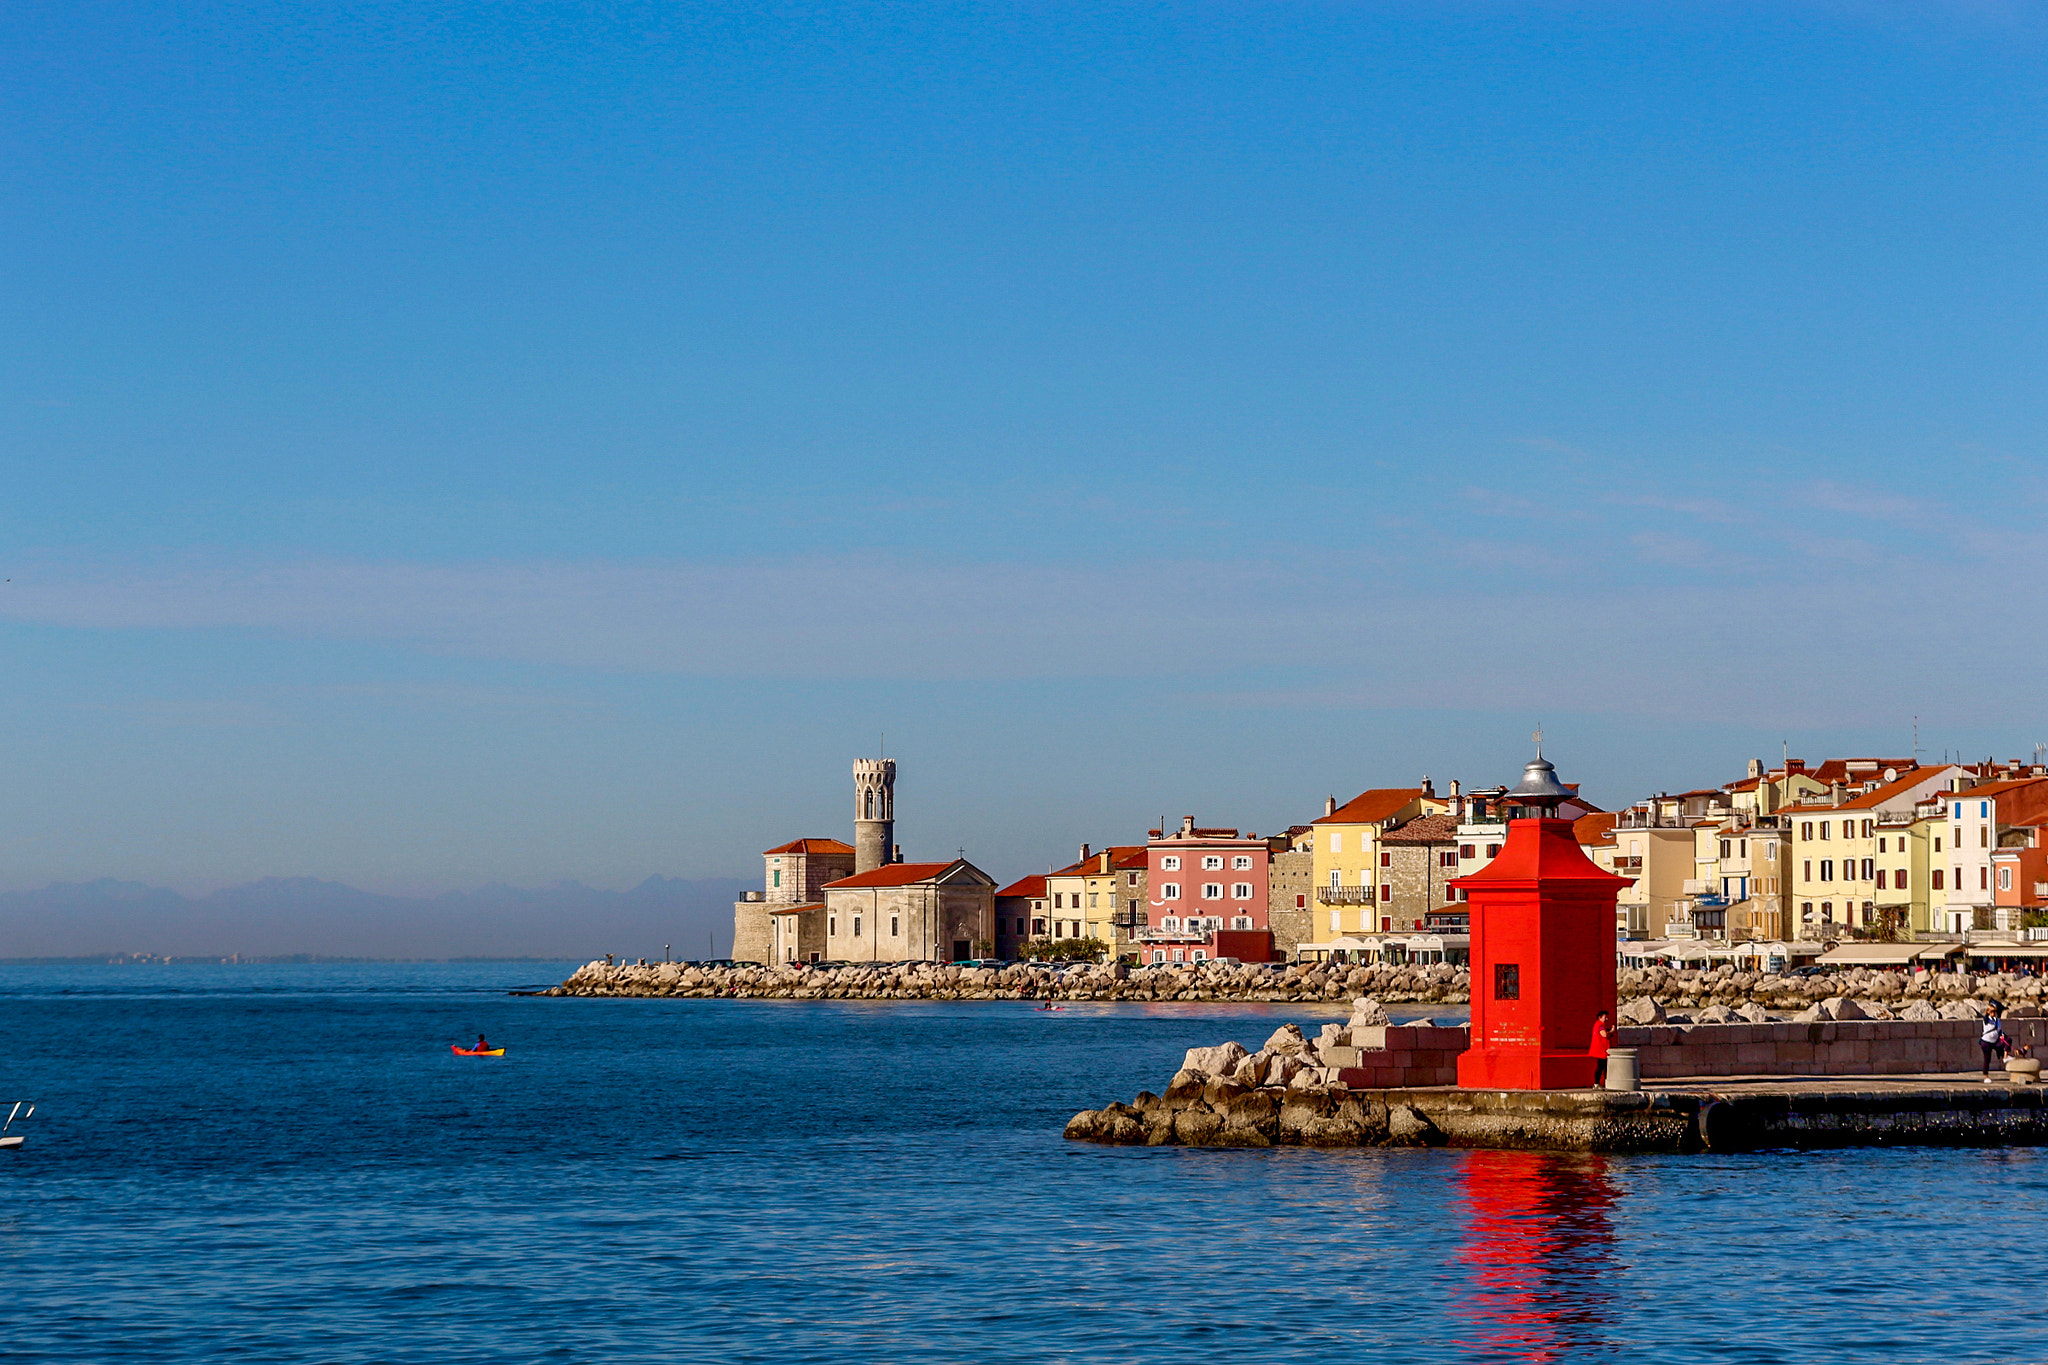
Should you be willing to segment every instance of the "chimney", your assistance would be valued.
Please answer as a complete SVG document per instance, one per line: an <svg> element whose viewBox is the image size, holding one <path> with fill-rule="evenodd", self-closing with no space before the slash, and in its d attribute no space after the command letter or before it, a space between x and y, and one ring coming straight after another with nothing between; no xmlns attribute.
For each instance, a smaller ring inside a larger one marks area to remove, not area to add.
<svg viewBox="0 0 2048 1365"><path fill-rule="evenodd" d="M1747 771L1747 776L1753 779L1762 777L1764 770L1763 761L1759 758L1753 758L1748 762Z"/></svg>
<svg viewBox="0 0 2048 1365"><path fill-rule="evenodd" d="M1334 795L1326 796L1325 815L1327 816L1334 815L1338 804L1335 802Z"/></svg>
<svg viewBox="0 0 2048 1365"><path fill-rule="evenodd" d="M1461 782L1457 779L1451 779L1448 790L1454 819L1459 823L1463 823L1465 818L1465 801L1461 792Z"/></svg>
<svg viewBox="0 0 2048 1365"><path fill-rule="evenodd" d="M891 863L901 864L904 860L903 852L900 845L894 845L892 849L892 854Z"/></svg>
<svg viewBox="0 0 2048 1365"><path fill-rule="evenodd" d="M1091 855L1091 850L1090 845L1086 842L1080 843L1077 862L1086 862Z"/></svg>
<svg viewBox="0 0 2048 1365"><path fill-rule="evenodd" d="M1435 797L1435 791L1432 778L1426 774L1421 779L1421 792L1426 797Z"/></svg>
<svg viewBox="0 0 2048 1365"><path fill-rule="evenodd" d="M1177 837L1185 839L1194 837L1194 825L1192 815L1185 815Z"/></svg>

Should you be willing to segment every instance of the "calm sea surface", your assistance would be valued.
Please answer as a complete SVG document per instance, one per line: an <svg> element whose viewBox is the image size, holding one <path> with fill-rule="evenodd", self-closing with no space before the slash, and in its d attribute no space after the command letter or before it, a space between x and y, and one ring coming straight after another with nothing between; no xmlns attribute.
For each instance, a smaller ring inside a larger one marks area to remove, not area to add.
<svg viewBox="0 0 2048 1365"><path fill-rule="evenodd" d="M2048 1359L2040 1245L2048 1211L2048 1160L2038 1153L1920 1151L1632 1159L1434 1151L1236 1152L1090 1148L1058 1136L1073 1111L1162 1086L1186 1047L1233 1037L1254 1046L1281 1021L1321 1022L1301 1007L1103 1006L1039 1015L1022 1006L522 999L505 989L560 979L572 964L467 966L0 968L0 1095L38 1100L27 1151L0 1159L0 1358L16 1361L1194 1361L2003 1361ZM449 1054L481 1030L511 1051L496 1061Z"/></svg>

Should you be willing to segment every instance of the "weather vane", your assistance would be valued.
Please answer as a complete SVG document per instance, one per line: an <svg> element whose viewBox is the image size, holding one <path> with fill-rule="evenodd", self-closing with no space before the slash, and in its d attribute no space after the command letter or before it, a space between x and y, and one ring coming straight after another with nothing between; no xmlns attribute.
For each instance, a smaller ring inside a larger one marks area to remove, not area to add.
<svg viewBox="0 0 2048 1365"><path fill-rule="evenodd" d="M1539 721L1537 728L1532 732L1532 739L1536 745L1538 757L1541 757L1541 746L1543 738L1543 731Z"/></svg>

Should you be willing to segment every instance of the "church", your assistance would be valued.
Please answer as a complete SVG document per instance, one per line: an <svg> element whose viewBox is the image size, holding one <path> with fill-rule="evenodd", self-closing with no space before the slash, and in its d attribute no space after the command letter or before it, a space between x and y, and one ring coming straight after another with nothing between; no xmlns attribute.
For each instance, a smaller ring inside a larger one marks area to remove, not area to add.
<svg viewBox="0 0 2048 1365"><path fill-rule="evenodd" d="M764 851L764 887L734 904L733 958L761 963L957 961L994 954L994 879L965 860L906 863L894 839L895 760L865 758L854 763L854 845L830 838L806 837Z"/></svg>

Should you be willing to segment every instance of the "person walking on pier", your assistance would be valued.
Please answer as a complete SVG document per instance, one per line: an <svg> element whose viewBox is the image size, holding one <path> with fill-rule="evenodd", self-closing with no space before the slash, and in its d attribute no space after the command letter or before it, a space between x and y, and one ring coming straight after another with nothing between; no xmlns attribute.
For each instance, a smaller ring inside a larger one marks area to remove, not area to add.
<svg viewBox="0 0 2048 1365"><path fill-rule="evenodd" d="M1986 1012L1981 1022L1980 1045L1983 1061L1983 1079L1987 1084L1992 1081L1991 1071L1992 1059L1996 1054L2001 1068L2012 1047L2002 1025L2002 1007L1996 1000L1987 1004Z"/></svg>
<svg viewBox="0 0 2048 1365"><path fill-rule="evenodd" d="M1595 1059L1594 1088L1605 1087L1608 1064L1609 1046L1614 1030L1607 1011L1603 1010L1596 1015L1588 1048L1589 1056Z"/></svg>

